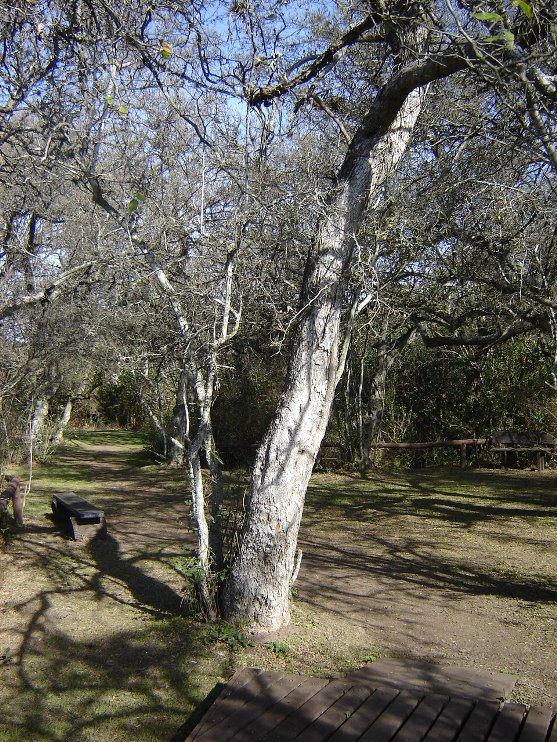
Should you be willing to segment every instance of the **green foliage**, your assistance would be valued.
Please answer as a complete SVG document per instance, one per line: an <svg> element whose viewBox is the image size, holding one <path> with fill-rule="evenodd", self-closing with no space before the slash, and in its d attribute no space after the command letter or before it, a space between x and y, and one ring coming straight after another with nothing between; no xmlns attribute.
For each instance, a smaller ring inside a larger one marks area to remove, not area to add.
<svg viewBox="0 0 557 742"><path fill-rule="evenodd" d="M503 17L499 14L495 12L477 12L472 15L477 19L483 21L503 22L504 21Z"/></svg>
<svg viewBox="0 0 557 742"><path fill-rule="evenodd" d="M527 17L529 19L531 19L533 14L533 9L531 5L524 0L513 0L511 5L514 7L519 6L523 12Z"/></svg>
<svg viewBox="0 0 557 742"><path fill-rule="evenodd" d="M209 642L221 643L225 644L231 649L243 648L253 646L253 644L242 630L225 623L214 624L209 625L206 634L206 640Z"/></svg>
<svg viewBox="0 0 557 742"><path fill-rule="evenodd" d="M97 391L97 404L99 413L103 422L133 429L141 428L146 418L139 394L139 389L136 379L130 372L124 371L112 380L101 385Z"/></svg>
<svg viewBox="0 0 557 742"><path fill-rule="evenodd" d="M116 100L113 95L104 95L104 100L107 105L108 106L121 115L124 116L128 114L128 109L126 105Z"/></svg>
<svg viewBox="0 0 557 742"><path fill-rule="evenodd" d="M162 40L160 43L160 48L159 53L163 59L169 59L172 55L173 51L172 46L169 42Z"/></svg>
<svg viewBox="0 0 557 742"><path fill-rule="evenodd" d="M141 204L145 202L145 196L142 192L137 192L133 198L129 201L128 206L128 210L130 213L135 211L139 206Z"/></svg>
<svg viewBox="0 0 557 742"><path fill-rule="evenodd" d="M387 400L383 426L383 438L393 440L428 441L449 438L489 436L493 431L505 429L557 431L555 411L555 394L548 384L548 375L541 348L534 338L520 337L482 354L462 353L457 356L453 352L428 350L418 343L410 347L392 372L388 383ZM437 450L411 455L407 463L442 463L458 456L458 451Z"/></svg>
<svg viewBox="0 0 557 742"><path fill-rule="evenodd" d="M200 564L196 557L183 557L173 559L172 563L174 567L185 579L185 587L184 591L186 604L189 606L191 612L202 616L204 613L200 598L200 587L204 583L215 600L220 586L221 586L227 574L227 568L217 571L212 571L206 572Z"/></svg>
<svg viewBox="0 0 557 742"><path fill-rule="evenodd" d="M269 642L266 645L274 654L279 655L285 655L289 653L290 647L286 643L279 641L275 641Z"/></svg>
<svg viewBox="0 0 557 742"><path fill-rule="evenodd" d="M202 572L197 559L194 557L182 557L173 559L172 563L174 567L186 580L190 585L194 586L198 584Z"/></svg>

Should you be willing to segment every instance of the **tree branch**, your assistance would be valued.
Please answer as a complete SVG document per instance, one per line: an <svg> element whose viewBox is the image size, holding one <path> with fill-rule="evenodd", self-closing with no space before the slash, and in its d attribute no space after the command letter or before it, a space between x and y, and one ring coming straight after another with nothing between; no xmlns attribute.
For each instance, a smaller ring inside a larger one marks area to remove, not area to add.
<svg viewBox="0 0 557 742"><path fill-rule="evenodd" d="M88 261L72 268L62 274L48 285L37 291L23 297L18 301L12 303L0 308L0 320L4 319L14 314L21 309L35 304L44 303L48 303L55 299L59 294L62 286L65 283L74 275L89 268L94 264L93 261Z"/></svg>
<svg viewBox="0 0 557 742"><path fill-rule="evenodd" d="M286 79L274 86L265 86L258 89L248 89L245 94L250 105L262 105L269 106L273 100L301 85L315 78L318 74L326 71L335 65L343 51L360 40L361 36L382 21L382 16L373 14L366 17L363 21L349 29L339 40L331 45L320 55L314 58L311 64L297 75L290 79ZM294 69L299 65L291 65L290 70Z"/></svg>

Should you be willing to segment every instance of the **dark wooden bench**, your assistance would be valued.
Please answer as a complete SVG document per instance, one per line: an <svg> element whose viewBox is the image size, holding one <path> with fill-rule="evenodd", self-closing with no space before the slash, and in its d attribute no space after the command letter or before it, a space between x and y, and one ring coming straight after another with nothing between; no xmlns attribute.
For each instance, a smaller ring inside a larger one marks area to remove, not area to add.
<svg viewBox="0 0 557 742"><path fill-rule="evenodd" d="M91 503L72 492L64 493L55 493L52 498L51 507L55 521L63 523L69 531L71 537L77 541L89 539L99 535L106 536L106 522L104 512Z"/></svg>
<svg viewBox="0 0 557 742"><path fill-rule="evenodd" d="M552 435L539 431L517 431L509 430L507 431L499 431L492 434L491 439L491 451L496 452L501 454L501 464L503 469L508 468L510 461L514 463L519 453L533 453L536 455L538 471L544 471L547 456L553 453L555 448L555 441Z"/></svg>

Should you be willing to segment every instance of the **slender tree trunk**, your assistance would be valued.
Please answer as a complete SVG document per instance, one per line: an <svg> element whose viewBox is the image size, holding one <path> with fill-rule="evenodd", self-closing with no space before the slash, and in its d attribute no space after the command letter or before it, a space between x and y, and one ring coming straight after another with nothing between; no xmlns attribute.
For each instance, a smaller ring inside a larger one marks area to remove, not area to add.
<svg viewBox="0 0 557 742"><path fill-rule="evenodd" d="M188 451L188 467L190 479L192 502L193 517L196 524L198 540L197 556L198 560L198 573L196 584L199 601L206 619L210 621L214 621L217 615L214 595L210 584L211 558L209 528L205 511L203 479L199 454L199 449L194 451L191 447Z"/></svg>
<svg viewBox="0 0 557 742"><path fill-rule="evenodd" d="M2 440L2 444L0 447L0 466L6 461L11 461L11 450L9 434L7 428L3 410L3 400L0 396L0 431Z"/></svg>
<svg viewBox="0 0 557 742"><path fill-rule="evenodd" d="M54 436L51 442L56 445L62 442L65 431L70 422L73 409L73 403L76 398L83 394L86 387L86 380L82 380L67 401L61 416Z"/></svg>
<svg viewBox="0 0 557 742"><path fill-rule="evenodd" d="M385 406L386 392L388 375L392 367L403 351L414 339L418 332L416 328L412 328L399 337L394 343L381 342L378 347L377 354L377 363L375 373L371 383L371 391L367 414L363 415L362 426L362 465L365 470L369 469L371 465L371 459L370 450L372 441L377 435L381 427Z"/></svg>
<svg viewBox="0 0 557 742"><path fill-rule="evenodd" d="M222 570L224 566L223 541L221 518L221 510L223 499L223 484L221 463L216 452L212 432L206 436L205 446L205 450L211 478L210 513L209 538L212 560L212 567L213 571L218 572ZM211 429L209 419L209 430Z"/></svg>
<svg viewBox="0 0 557 742"><path fill-rule="evenodd" d="M194 386L199 412L199 424L194 438L190 439L189 430L185 430L187 445L187 458L189 471L193 514L198 536L198 597L205 616L209 620L214 620L217 615L217 586L214 579L216 571L222 569L223 561L220 515L222 497L222 480L220 466L214 447L211 419L211 411L216 379L216 356L209 361L206 371L197 370ZM205 494L200 459L201 451L205 452L211 475L210 513L208 518L205 503Z"/></svg>
<svg viewBox="0 0 557 742"><path fill-rule="evenodd" d="M346 273L350 263L355 238L370 198L393 171L406 149L419 113L424 92L410 88L376 101L351 144L338 178L338 185L328 202L327 212L321 222L314 247L308 259L302 297L304 311L296 332L285 388L272 423L257 454L250 487L245 524L240 536L239 548L222 594L222 612L230 620L247 624L255 631L275 630L288 623L290 617L289 592L295 565L297 538L307 488L316 456L328 422L337 378L341 312L345 299Z"/></svg>
<svg viewBox="0 0 557 742"><path fill-rule="evenodd" d="M176 397L176 402L173 409L170 427L170 434L167 438L169 447L168 454L168 461L170 466L177 467L184 465L185 451L186 432L188 428L188 422L186 392L187 378L185 370L182 370L180 376Z"/></svg>
<svg viewBox="0 0 557 742"><path fill-rule="evenodd" d="M45 398L40 398L36 401L30 424L28 442L28 465L31 466L35 452L42 442L42 438L49 410L49 400Z"/></svg>
<svg viewBox="0 0 557 742"><path fill-rule="evenodd" d="M58 424L56 431L52 439L52 444L57 445L61 443L64 436L64 432L70 421L73 407L73 399L69 398L66 403Z"/></svg>

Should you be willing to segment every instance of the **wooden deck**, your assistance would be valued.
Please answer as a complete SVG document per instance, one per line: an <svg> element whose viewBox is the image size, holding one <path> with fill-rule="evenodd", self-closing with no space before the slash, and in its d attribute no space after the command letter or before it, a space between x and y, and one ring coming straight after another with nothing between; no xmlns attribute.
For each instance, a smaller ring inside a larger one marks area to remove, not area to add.
<svg viewBox="0 0 557 742"><path fill-rule="evenodd" d="M243 669L236 672L188 736L177 734L172 741L201 742L242 742L299 740L305 742L368 740L372 742L450 742L557 742L557 726L550 709L530 709L517 703L504 703L500 695L506 691L497 681L508 676L495 677L494 683L488 674L454 670L447 677L435 670L427 672L425 667L410 667L407 687L389 687L389 678L382 686L375 682L381 673L381 663L373 663L345 678L330 681L269 671ZM397 664L387 663L385 676L394 674ZM440 689L443 682L442 692L432 692L431 688Z"/></svg>

